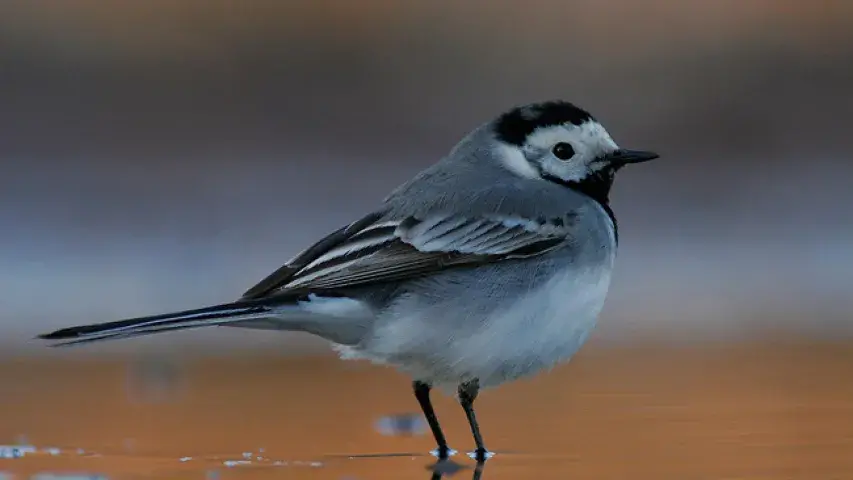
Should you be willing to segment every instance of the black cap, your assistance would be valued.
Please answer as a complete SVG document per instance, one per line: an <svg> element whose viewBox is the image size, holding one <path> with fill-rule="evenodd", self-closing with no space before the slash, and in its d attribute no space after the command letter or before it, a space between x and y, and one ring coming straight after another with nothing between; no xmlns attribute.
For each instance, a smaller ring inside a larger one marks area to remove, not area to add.
<svg viewBox="0 0 853 480"><path fill-rule="evenodd" d="M529 135L539 128L567 124L579 125L591 121L595 121L591 114L569 102L561 101L551 101L518 107L506 112L497 119L494 129L499 140L513 145L522 146Z"/></svg>

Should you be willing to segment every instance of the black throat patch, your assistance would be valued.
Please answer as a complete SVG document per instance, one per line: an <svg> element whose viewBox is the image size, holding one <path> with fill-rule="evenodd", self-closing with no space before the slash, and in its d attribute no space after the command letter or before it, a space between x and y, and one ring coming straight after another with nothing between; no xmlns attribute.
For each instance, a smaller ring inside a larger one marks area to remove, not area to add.
<svg viewBox="0 0 853 480"><path fill-rule="evenodd" d="M547 180L559 184L583 194L595 200L603 209L609 217L613 225L614 231L614 239L618 245L618 224L614 213L609 204L609 194L614 180L615 170L611 169L607 169L602 171L594 173L580 181L565 181L559 178L546 175L542 176Z"/></svg>

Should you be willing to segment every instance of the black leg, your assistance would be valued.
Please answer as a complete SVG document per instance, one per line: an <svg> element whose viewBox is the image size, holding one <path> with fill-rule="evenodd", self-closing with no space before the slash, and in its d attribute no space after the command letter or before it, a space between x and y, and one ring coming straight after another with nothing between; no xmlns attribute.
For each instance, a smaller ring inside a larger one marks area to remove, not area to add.
<svg viewBox="0 0 853 480"><path fill-rule="evenodd" d="M473 404L479 392L479 381L475 379L471 381L461 384L458 389L458 395L460 403L464 410L468 420L476 445L476 450L472 455L478 462L483 462L490 456L488 451L484 445L474 410Z"/></svg>
<svg viewBox="0 0 853 480"><path fill-rule="evenodd" d="M441 459L447 459L451 451L448 446L444 435L430 400L431 385L418 381L414 381L413 384L414 395L419 403L437 444L437 448L435 452L436 456Z"/></svg>

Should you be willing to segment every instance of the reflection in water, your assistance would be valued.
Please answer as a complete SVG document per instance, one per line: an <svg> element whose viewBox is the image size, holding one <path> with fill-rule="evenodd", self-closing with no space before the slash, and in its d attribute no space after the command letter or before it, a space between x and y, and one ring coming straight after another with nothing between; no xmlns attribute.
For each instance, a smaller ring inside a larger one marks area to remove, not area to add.
<svg viewBox="0 0 853 480"><path fill-rule="evenodd" d="M427 468L432 472L430 479L433 480L438 480L444 478L445 476L449 477L454 475L462 470L469 468L451 460L440 460ZM478 462L473 470L472 476L472 480L480 480L485 466L485 462Z"/></svg>
<svg viewBox="0 0 853 480"><path fill-rule="evenodd" d="M177 363L167 358L157 357L145 357L135 361L129 365L126 380L126 384L128 399L133 403L161 404L176 401L183 394L183 372Z"/></svg>
<svg viewBox="0 0 853 480"><path fill-rule="evenodd" d="M430 473L430 480L436 480L446 478L455 477L464 470L470 469L471 467L454 461L450 459L441 459L425 467ZM421 454L406 452L401 452L397 453L383 453L352 455L347 455L343 457L349 460L362 459L397 458L411 458L423 456ZM485 467L485 461L476 463L472 473L472 480L479 480ZM327 456L327 458L334 458L337 456Z"/></svg>
<svg viewBox="0 0 853 480"><path fill-rule="evenodd" d="M376 422L376 429L385 436L406 436L421 435L425 433L426 427L424 420L420 414L416 414L406 413L407 414L390 415L382 417Z"/></svg>

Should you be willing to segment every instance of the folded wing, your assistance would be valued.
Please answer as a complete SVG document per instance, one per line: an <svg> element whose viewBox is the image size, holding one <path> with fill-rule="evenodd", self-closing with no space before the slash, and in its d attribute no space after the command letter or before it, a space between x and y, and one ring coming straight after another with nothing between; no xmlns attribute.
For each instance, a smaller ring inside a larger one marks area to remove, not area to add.
<svg viewBox="0 0 853 480"><path fill-rule="evenodd" d="M304 292L325 292L351 288L373 283L400 281L430 274L443 269L474 265L543 254L568 240L569 232L565 219L529 219L496 214L476 216L438 213L419 218L388 219L377 213L336 231L299 255L246 292L242 299L255 299L273 295Z"/></svg>

